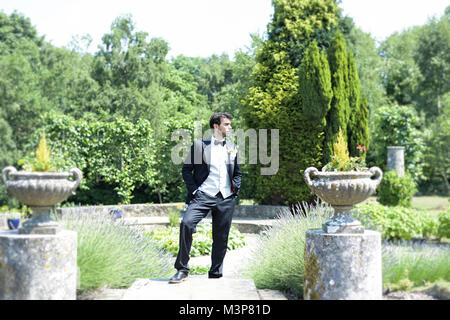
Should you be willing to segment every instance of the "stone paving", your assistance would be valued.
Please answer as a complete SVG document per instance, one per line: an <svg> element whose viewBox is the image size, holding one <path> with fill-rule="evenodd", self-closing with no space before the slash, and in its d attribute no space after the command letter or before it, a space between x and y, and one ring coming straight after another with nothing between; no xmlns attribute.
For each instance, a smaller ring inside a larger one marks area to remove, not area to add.
<svg viewBox="0 0 450 320"><path fill-rule="evenodd" d="M219 279L208 279L207 275L190 275L187 281L177 284L169 284L167 279L137 279L129 289L113 289L103 288L94 293L86 294L78 299L97 300L205 300L287 300L283 293L275 290L257 290L252 279L247 279L242 276L242 271L249 262L249 258L253 250L255 250L259 235L247 233L244 235L246 243L245 247L234 250L228 251L225 258L223 270L224 276ZM199 257L192 257L190 261L190 266L210 266L210 256L201 256Z"/></svg>
<svg viewBox="0 0 450 320"><path fill-rule="evenodd" d="M259 300L260 298L258 294L253 280L249 279L224 278L216 279L208 279L207 275L190 275L187 280L177 284L169 284L167 279L137 279L134 283L125 293L122 300Z"/></svg>

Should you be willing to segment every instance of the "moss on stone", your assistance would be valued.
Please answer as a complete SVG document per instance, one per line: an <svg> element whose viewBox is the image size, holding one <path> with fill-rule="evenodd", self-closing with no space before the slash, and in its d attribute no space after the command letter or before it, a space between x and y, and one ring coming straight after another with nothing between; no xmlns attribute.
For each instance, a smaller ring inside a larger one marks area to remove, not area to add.
<svg viewBox="0 0 450 320"><path fill-rule="evenodd" d="M317 254L311 253L309 258L305 246L304 258L305 262L304 267L304 298L309 292L309 300L320 300L320 294L315 290L320 281L320 267L318 261ZM320 283L321 287L325 289L322 283Z"/></svg>

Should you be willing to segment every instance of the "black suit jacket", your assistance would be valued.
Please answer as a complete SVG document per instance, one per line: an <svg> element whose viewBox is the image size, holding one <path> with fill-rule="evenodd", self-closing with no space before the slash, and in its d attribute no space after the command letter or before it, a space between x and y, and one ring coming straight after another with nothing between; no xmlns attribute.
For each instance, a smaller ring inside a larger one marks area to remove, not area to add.
<svg viewBox="0 0 450 320"><path fill-rule="evenodd" d="M193 192L199 188L202 183L209 177L211 157L211 140L195 140L185 161L182 167L182 177L186 184L188 192L186 199L186 203L189 203L193 197ZM238 162L238 157L237 152L227 152L228 157L227 170L230 178L231 188L234 195L238 196L241 184L241 180L242 176ZM227 141L225 147L229 150L237 150L237 145Z"/></svg>

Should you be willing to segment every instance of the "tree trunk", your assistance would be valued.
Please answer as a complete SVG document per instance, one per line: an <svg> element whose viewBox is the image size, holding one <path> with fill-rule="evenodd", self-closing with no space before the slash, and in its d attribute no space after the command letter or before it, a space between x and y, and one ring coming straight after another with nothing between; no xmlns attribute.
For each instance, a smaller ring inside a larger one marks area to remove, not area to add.
<svg viewBox="0 0 450 320"><path fill-rule="evenodd" d="M160 190L158 188L158 195L160 204L162 204L162 198Z"/></svg>

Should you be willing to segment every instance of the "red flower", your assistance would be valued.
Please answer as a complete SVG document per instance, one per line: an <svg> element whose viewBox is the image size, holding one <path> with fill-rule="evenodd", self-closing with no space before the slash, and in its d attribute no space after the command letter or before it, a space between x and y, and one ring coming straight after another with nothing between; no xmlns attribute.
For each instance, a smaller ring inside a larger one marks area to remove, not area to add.
<svg viewBox="0 0 450 320"><path fill-rule="evenodd" d="M358 145L356 148L359 150L361 151L359 152L366 152L367 150L365 146Z"/></svg>

